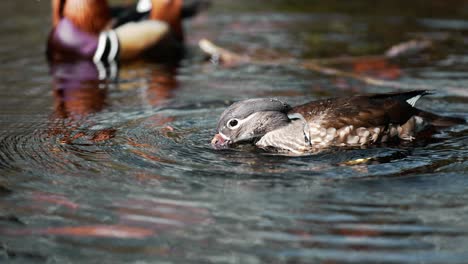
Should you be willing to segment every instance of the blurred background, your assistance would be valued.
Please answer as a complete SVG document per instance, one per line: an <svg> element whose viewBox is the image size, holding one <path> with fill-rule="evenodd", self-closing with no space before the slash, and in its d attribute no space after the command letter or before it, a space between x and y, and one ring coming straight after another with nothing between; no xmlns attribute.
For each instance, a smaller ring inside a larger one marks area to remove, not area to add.
<svg viewBox="0 0 468 264"><path fill-rule="evenodd" d="M395 83L403 90L424 87L437 92L417 102L420 108L443 115L468 118L468 1L315 1L295 0L245 1L214 0L208 9L184 23L186 55L176 63L142 60L120 63L117 76L102 80L96 77L94 64L85 61L58 66L48 63L45 54L47 38L51 28L51 1L18 0L0 2L0 73L0 262L13 263L114 263L123 262L146 263L367 263L465 263L468 256L468 126L462 125L441 131L424 140L396 146L381 146L364 149L332 150L310 156L292 157L273 155L249 149L215 151L209 146L219 115L233 101L255 97L277 97L293 105L321 98L362 93L395 91L394 86L363 83L356 76L366 76ZM226 66L211 63L197 45L203 37L233 52L270 64L242 63ZM426 41L429 45L392 58L384 55L391 47L411 40ZM312 61L350 73L355 77L322 74L299 66L297 62ZM110 1L111 4L127 4L133 1Z"/></svg>

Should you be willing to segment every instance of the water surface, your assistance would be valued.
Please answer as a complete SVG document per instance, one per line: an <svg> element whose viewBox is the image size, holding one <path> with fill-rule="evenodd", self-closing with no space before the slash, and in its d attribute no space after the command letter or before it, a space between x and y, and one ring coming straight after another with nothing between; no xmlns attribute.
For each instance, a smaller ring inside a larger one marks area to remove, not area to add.
<svg viewBox="0 0 468 264"><path fill-rule="evenodd" d="M396 61L381 59L334 63L334 67L378 78L434 88L438 92L419 101L419 107L442 115L468 117L468 37L467 4L462 2L393 1L377 5L372 0L350 5L333 0L326 5L319 1L216 1L211 10L186 24L189 56L176 67L154 63L138 62L122 65L117 79L102 81L83 77L90 65L85 63L50 68L44 57L45 42L49 28L49 1L3 1L0 5L2 38L0 44L2 81L0 85L0 260L10 263L121 262L214 263L466 263L468 256L468 126L462 125L440 131L431 137L409 144L381 146L365 149L331 150L315 155L295 157L273 155L247 148L217 152L209 146L219 114L233 101L254 97L277 97L293 104L334 96L370 92L390 92L395 88L369 85L347 78L326 76L303 69L295 64L263 65L248 64L225 68L205 62L196 45L199 39L207 38L231 50L261 59L308 59L379 55L394 44L416 38L430 39L434 44L430 50Z"/></svg>

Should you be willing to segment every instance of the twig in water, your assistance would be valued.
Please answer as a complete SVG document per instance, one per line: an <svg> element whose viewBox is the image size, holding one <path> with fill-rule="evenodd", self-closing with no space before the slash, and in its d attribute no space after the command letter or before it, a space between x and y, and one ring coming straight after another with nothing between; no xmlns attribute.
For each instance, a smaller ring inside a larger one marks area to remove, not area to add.
<svg viewBox="0 0 468 264"><path fill-rule="evenodd" d="M405 90L411 89L434 90L438 88L429 85L413 84L409 84L396 81L388 81L381 79L340 70L335 68L322 66L320 62L326 63L337 62L335 59L315 59L298 62L292 59L266 61L264 60L259 60L246 56L239 55L226 49L220 47L203 38L199 43L200 49L212 57L217 57L216 62L226 66L232 66L247 63L261 65L276 65L286 63L292 63L297 64L301 67L325 75L350 78L371 85L386 87ZM348 62L364 58L394 58L408 55L410 53L420 52L432 46L431 41L410 41L404 43L398 44L389 49L385 55L378 56L356 57L346 57ZM452 94L465 97L468 97L468 88L460 87L445 87L444 89Z"/></svg>
<svg viewBox="0 0 468 264"><path fill-rule="evenodd" d="M250 62L250 58L246 56L239 55L235 53L220 47L216 45L210 41L206 39L199 40L199 46L201 50L210 56L210 61L215 64L220 64L226 66L232 66L248 62Z"/></svg>

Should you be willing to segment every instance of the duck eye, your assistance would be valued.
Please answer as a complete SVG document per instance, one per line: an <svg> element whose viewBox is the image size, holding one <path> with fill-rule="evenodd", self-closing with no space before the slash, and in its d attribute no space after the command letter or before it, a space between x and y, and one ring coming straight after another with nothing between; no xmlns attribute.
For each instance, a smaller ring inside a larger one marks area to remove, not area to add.
<svg viewBox="0 0 468 264"><path fill-rule="evenodd" d="M237 119L231 119L228 123L228 127L231 128L233 128L237 126L239 122L238 121Z"/></svg>

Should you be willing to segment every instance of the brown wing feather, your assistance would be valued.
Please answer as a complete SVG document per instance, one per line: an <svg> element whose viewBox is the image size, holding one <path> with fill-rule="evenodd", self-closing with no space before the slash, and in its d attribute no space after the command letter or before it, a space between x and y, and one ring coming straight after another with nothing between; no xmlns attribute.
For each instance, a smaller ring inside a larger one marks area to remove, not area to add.
<svg viewBox="0 0 468 264"><path fill-rule="evenodd" d="M312 122L320 120L324 127L333 127L338 128L350 125L357 127L373 127L386 126L389 124L404 124L411 117L416 114L418 110L405 101L417 95L424 95L426 91L411 91L413 92L372 95L360 95L347 98L335 98L316 101L297 106L292 109L290 113L301 113L308 122Z"/></svg>

